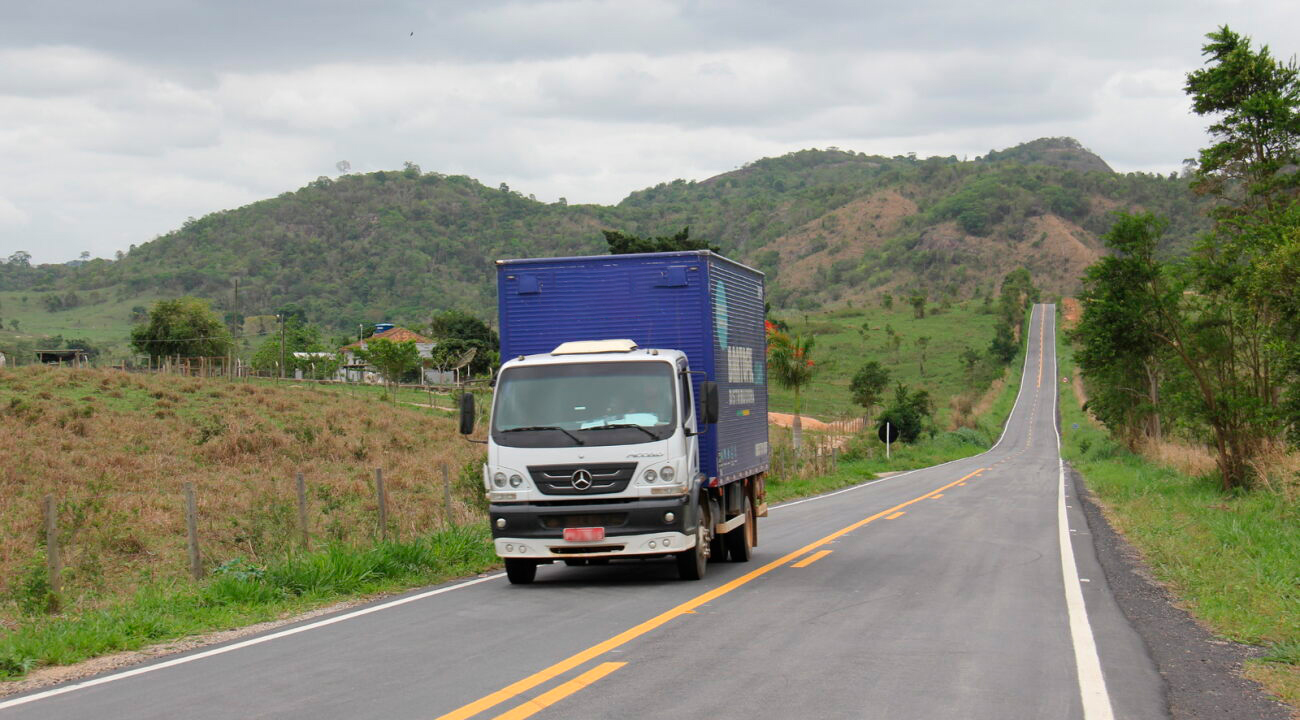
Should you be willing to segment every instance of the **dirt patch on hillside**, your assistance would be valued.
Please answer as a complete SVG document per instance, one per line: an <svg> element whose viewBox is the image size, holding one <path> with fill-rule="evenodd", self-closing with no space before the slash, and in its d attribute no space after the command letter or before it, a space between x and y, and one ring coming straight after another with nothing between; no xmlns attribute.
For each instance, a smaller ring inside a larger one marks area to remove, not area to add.
<svg viewBox="0 0 1300 720"><path fill-rule="evenodd" d="M1082 309L1080 301L1076 298L1072 297L1064 297L1061 301L1065 329L1069 330L1075 328L1081 318Z"/></svg>
<svg viewBox="0 0 1300 720"><path fill-rule="evenodd" d="M803 225L768 245L780 254L782 271L780 277L785 286L796 289L811 289L819 285L819 273L827 270L839 260L858 262L866 249L879 245L882 240L896 232L903 219L918 212L916 204L895 190L888 190L855 200Z"/></svg>

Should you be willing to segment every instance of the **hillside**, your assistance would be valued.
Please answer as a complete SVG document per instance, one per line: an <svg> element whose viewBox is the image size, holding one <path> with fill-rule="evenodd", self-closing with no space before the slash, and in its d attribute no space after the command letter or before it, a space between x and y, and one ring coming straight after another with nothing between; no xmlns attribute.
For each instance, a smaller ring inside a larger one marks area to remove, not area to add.
<svg viewBox="0 0 1300 720"><path fill-rule="evenodd" d="M763 160L701 182L675 181L632 193L616 206L543 204L507 188L489 188L469 178L421 172L419 168L319 179L292 193L189 221L177 230L134 248L119 261L95 260L76 267L0 263L0 323L12 334L7 308L22 298L21 332L52 334L61 313L87 314L86 305L116 304L121 328L128 324L127 310L152 297L194 294L209 298L226 316L265 314L291 303L328 328L355 328L356 323L381 320L422 321L435 309L460 308L488 318L496 305L491 261L504 257L601 253L606 249L599 230L610 228L641 234L663 234L690 225L692 234L769 273L769 294L774 306L803 309L881 294L923 292L935 301L988 294L1006 272L1023 263L1048 294L1074 292L1081 272L1102 251L1097 236L1108 228L1113 210L1140 207L1172 217L1166 251L1179 253L1206 227L1199 203L1181 179L1136 173L1120 176L1072 139L1041 139L967 162L952 158L877 157L835 149L802 151Z"/></svg>

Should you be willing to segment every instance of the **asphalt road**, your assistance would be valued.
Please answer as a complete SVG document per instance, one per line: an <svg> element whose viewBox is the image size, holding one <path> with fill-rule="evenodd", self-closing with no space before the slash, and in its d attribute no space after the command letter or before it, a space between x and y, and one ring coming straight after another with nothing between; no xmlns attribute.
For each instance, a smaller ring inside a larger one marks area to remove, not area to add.
<svg viewBox="0 0 1300 720"><path fill-rule="evenodd" d="M1052 306L1035 307L1020 395L1002 441L985 454L776 508L760 525L760 543L750 564L713 563L703 582L678 582L671 562L634 562L584 568L543 566L532 586L510 586L500 575L436 588L263 636L0 703L3 718L435 718L884 718L1095 719L1167 717L1161 680L1141 641L1115 604L1098 563L1071 480L1061 472L1055 423L1056 374Z"/></svg>

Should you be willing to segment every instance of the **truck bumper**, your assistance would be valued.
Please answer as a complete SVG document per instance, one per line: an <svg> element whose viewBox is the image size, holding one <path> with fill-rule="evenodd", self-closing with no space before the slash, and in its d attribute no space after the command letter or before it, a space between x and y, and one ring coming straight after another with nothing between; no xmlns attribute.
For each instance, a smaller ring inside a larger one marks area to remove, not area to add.
<svg viewBox="0 0 1300 720"><path fill-rule="evenodd" d="M696 527L695 509L688 496L659 499L631 499L627 501L573 504L529 503L503 503L489 505L489 516L497 554L503 557L553 559L657 555L679 552L693 547ZM587 542L570 542L563 539L563 529L572 527L604 527L606 536L603 540Z"/></svg>

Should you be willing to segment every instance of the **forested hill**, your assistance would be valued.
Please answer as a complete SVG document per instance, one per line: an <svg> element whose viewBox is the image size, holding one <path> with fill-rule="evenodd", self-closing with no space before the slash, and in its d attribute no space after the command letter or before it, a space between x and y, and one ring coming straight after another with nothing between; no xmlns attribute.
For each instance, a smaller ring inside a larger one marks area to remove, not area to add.
<svg viewBox="0 0 1300 720"><path fill-rule="evenodd" d="M264 314L294 302L324 326L349 327L360 321L426 319L432 310L456 307L488 317L495 306L493 259L508 257L605 253L601 229L659 235L690 226L692 234L767 272L773 305L804 308L886 292L960 298L991 291L1004 274L1023 263L1048 292L1074 292L1081 270L1100 255L1098 235L1108 229L1114 209L1149 209L1172 218L1166 250L1179 253L1206 227L1201 206L1180 178L1116 173L1071 138L1041 139L975 160L872 156L835 149L807 150L762 160L701 182L673 181L633 193L615 207L538 202L506 187L489 188L468 177L421 172L420 168L318 179L295 192L187 222L182 228L139 246L119 261L96 260L77 267L0 264L0 289L118 297L193 294L210 298L221 313L235 313L235 279L239 279L239 315Z"/></svg>

